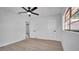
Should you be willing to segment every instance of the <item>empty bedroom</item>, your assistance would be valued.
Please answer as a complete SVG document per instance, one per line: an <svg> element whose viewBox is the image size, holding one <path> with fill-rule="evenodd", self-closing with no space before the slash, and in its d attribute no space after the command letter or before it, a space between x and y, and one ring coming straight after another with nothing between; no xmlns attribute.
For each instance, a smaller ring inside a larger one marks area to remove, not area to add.
<svg viewBox="0 0 79 59"><path fill-rule="evenodd" d="M72 13L76 14L71 18L67 18L70 17L72 16L69 16L69 11L70 9L71 11L72 7L0 7L0 51L58 51L75 50L79 50L79 47L76 47L79 41L78 39L79 37L78 30L75 29L79 29L77 25L79 24L78 19L75 20L75 24L73 18L74 19L77 18L78 18L77 11L79 14L78 8L73 8L73 10L74 10L76 11ZM67 24L70 20L68 19L72 19L72 21L74 24L71 24L71 26ZM67 19L69 20L67 22L66 18Z"/></svg>

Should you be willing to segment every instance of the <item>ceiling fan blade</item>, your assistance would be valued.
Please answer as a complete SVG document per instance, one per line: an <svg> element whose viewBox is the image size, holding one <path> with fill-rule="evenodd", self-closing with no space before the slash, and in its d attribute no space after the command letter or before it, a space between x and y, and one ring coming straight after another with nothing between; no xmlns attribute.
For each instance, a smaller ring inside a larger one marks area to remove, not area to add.
<svg viewBox="0 0 79 59"><path fill-rule="evenodd" d="M28 13L26 12L19 12L18 14L24 13Z"/></svg>
<svg viewBox="0 0 79 59"><path fill-rule="evenodd" d="M31 8L32 7L28 7L29 11Z"/></svg>
<svg viewBox="0 0 79 59"><path fill-rule="evenodd" d="M30 12L35 15L40 15L38 13Z"/></svg>
<svg viewBox="0 0 79 59"><path fill-rule="evenodd" d="M37 9L37 7L35 7L30 10L33 11Z"/></svg>
<svg viewBox="0 0 79 59"><path fill-rule="evenodd" d="M21 8L24 9L26 11L28 10L24 7Z"/></svg>

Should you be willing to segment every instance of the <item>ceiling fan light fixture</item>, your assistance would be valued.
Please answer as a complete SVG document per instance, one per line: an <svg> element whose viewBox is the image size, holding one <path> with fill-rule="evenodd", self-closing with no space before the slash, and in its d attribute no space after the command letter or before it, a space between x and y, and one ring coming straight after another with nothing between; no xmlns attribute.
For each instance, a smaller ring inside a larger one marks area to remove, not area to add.
<svg viewBox="0 0 79 59"><path fill-rule="evenodd" d="M29 12L26 13L29 15L31 15L31 13Z"/></svg>

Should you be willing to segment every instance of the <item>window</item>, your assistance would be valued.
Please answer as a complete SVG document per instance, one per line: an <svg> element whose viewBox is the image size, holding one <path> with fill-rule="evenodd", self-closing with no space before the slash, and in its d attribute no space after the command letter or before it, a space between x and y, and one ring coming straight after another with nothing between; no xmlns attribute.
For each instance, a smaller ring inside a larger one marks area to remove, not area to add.
<svg viewBox="0 0 79 59"><path fill-rule="evenodd" d="M66 9L64 17L64 28L65 30L74 31L78 31L79 33L79 8L77 7L70 7Z"/></svg>

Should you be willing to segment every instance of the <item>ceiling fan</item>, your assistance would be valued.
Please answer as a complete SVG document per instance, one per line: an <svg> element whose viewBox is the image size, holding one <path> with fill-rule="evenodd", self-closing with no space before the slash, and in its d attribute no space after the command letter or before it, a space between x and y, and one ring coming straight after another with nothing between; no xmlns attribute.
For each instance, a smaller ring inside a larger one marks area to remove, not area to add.
<svg viewBox="0 0 79 59"><path fill-rule="evenodd" d="M25 10L24 12L20 12L17 14L20 14L25 13L29 15L27 16L31 17L31 14L33 14L38 16L39 14L32 11L34 11L39 8L35 7L32 7L34 8L28 7L27 6L27 10L25 7L20 7Z"/></svg>

